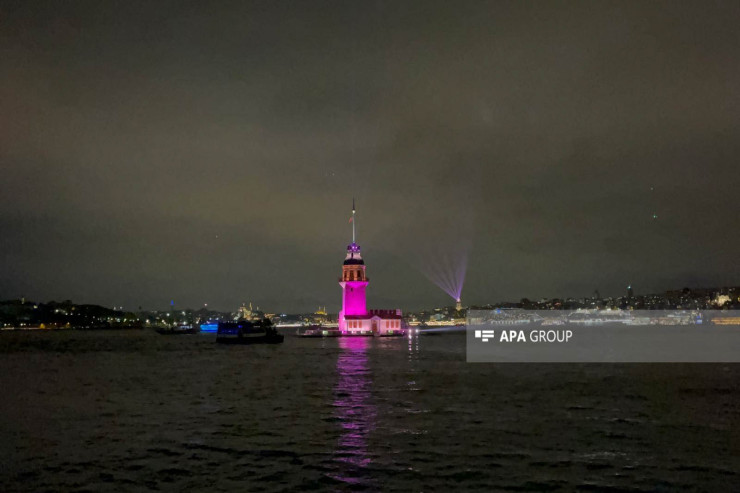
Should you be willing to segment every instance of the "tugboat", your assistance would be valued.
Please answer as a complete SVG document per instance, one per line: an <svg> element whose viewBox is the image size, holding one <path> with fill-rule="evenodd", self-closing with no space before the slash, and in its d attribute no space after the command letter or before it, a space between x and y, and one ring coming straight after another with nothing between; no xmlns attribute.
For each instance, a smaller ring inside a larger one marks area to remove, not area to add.
<svg viewBox="0 0 740 493"><path fill-rule="evenodd" d="M284 336L278 333L276 329L269 319L263 319L255 321L249 321L245 320L233 322L220 322L218 326L216 342L224 344L276 344L284 342Z"/></svg>

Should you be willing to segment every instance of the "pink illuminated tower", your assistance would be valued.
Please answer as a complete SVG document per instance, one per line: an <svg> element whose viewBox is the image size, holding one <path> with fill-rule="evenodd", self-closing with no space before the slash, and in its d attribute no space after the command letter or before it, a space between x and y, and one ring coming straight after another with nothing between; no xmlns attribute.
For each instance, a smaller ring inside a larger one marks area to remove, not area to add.
<svg viewBox="0 0 740 493"><path fill-rule="evenodd" d="M355 243L355 204L353 198L352 213L350 220L352 224L352 243L347 246L347 253L342 268L342 276L339 280L339 283L342 288L342 309L339 314L339 330L343 332L347 331L346 317L355 318L365 318L368 314L366 306L366 288L369 283L365 273L365 266L361 254L360 246Z"/></svg>
<svg viewBox="0 0 740 493"><path fill-rule="evenodd" d="M366 275L364 261L361 256L360 246L356 244L355 225L355 204L353 199L351 222L352 226L352 242L347 248L347 253L342 268L342 277L338 280L342 290L342 309L339 313L338 327L343 336L394 336L403 335L404 331L401 309L368 310L366 303L366 291L369 281Z"/></svg>

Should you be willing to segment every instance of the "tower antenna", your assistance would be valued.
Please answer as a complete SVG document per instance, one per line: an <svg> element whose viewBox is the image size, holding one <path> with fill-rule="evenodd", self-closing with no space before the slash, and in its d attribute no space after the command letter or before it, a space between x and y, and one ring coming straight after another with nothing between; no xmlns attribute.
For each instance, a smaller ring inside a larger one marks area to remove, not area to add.
<svg viewBox="0 0 740 493"><path fill-rule="evenodd" d="M356 213L355 204L355 200L353 196L352 212L352 216L351 220L352 222L352 242L355 243L355 211Z"/></svg>

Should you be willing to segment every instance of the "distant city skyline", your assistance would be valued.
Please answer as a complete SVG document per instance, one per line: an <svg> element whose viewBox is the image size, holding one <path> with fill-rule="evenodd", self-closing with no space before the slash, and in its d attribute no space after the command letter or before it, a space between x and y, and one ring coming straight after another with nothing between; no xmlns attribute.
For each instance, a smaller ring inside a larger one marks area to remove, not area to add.
<svg viewBox="0 0 740 493"><path fill-rule="evenodd" d="M166 309L172 299L181 307L228 310L250 301L269 311L308 312L322 305L335 314L340 307L339 266L352 234L348 219L353 196L357 201L357 238L368 264L368 305L413 310L455 302L429 279L441 279L464 256L467 262L462 304L600 294L619 296L631 285L636 295L690 287L740 285L738 213L740 108L735 92L740 83L738 5L730 3L623 2L592 8L590 3L440 3L421 1L397 4L358 2L333 4L259 3L218 4L21 2L0 4L0 177L0 299L65 300L125 308Z"/></svg>
<svg viewBox="0 0 740 493"><path fill-rule="evenodd" d="M441 309L457 311L483 307L517 305L527 309L540 305L538 309L576 309L596 304L596 308L616 309L637 306L641 309L645 308L644 304L667 304L666 308L695 308L706 309L736 307L740 302L740 286L721 286L669 289L658 292L635 293L632 287L628 286L625 293L603 295L597 290L590 295L582 296L523 297L519 299L502 299L463 305L452 299L435 306L428 306L406 311L410 313L428 312ZM5 299L0 300L0 305L21 305L32 308L44 305L94 306L121 312L138 313L150 312L169 313L199 313L214 312L240 314L260 313L274 315L300 315L312 314L325 316L339 313L328 311L326 306L319 306L303 311L290 311L282 310L278 307L262 307L249 301L243 302L236 307L221 308L206 304L202 306L182 306L171 300L169 305L163 308L102 305L94 304L84 300L59 299L51 300L39 300L29 299L24 296L19 298Z"/></svg>

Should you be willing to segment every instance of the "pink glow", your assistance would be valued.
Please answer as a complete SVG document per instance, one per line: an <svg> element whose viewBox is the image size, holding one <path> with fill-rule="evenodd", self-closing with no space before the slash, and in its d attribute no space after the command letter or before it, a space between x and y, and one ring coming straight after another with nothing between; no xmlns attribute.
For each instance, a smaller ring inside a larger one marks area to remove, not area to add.
<svg viewBox="0 0 740 493"><path fill-rule="evenodd" d="M341 470L334 478L343 482L354 484L364 484L365 469L371 462L367 449L367 437L374 430L377 411L371 400L371 391L372 383L368 366L366 351L370 342L364 338L339 338L339 346L342 350L338 357L337 364L338 381L334 388L335 399L333 403L334 415L338 420L342 429L334 454L335 460L341 464Z"/></svg>
<svg viewBox="0 0 740 493"><path fill-rule="evenodd" d="M367 315L366 302L366 289L368 282L366 281L344 281L343 296L343 311L345 315Z"/></svg>
<svg viewBox="0 0 740 493"><path fill-rule="evenodd" d="M383 335L384 332L400 331L401 327L393 319L392 323L383 317L388 317L392 318L401 315L400 310L392 310L393 313L381 311L368 312L366 301L366 289L369 283L365 270L365 266L362 259L360 246L353 241L347 248L347 253L342 268L342 274L339 279L339 283L342 289L342 308L339 313L338 320L338 329L343 334ZM346 320L347 316L351 320Z"/></svg>

